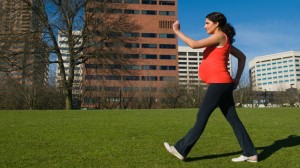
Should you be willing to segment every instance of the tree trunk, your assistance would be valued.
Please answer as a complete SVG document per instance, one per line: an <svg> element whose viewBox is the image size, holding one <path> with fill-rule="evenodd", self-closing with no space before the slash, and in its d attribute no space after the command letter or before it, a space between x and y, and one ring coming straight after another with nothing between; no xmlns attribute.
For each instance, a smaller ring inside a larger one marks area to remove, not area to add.
<svg viewBox="0 0 300 168"><path fill-rule="evenodd" d="M65 101L65 110L71 110L72 108L72 89L71 91L69 90L66 96Z"/></svg>

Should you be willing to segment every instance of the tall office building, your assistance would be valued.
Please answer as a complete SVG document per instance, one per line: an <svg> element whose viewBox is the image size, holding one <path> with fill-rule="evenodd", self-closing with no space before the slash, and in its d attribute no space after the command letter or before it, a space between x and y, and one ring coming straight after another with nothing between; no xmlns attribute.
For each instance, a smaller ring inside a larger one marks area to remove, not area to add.
<svg viewBox="0 0 300 168"><path fill-rule="evenodd" d="M300 89L300 51L290 51L268 55L256 57L250 61L249 66L249 72L252 89L256 91L284 91L290 88L297 88L298 92Z"/></svg>
<svg viewBox="0 0 300 168"><path fill-rule="evenodd" d="M204 85L204 83L199 79L198 74L198 70L199 64L201 64L203 58L203 54L204 48L198 49L193 49L187 46L178 46L178 70L179 80L179 84L183 86L195 86ZM228 62L227 68L231 75L232 66L231 61L231 57L230 55Z"/></svg>
<svg viewBox="0 0 300 168"><path fill-rule="evenodd" d="M124 56L133 62L125 68L131 72L122 74L120 65L98 64L95 61L91 60L85 64L83 82L84 87L83 89L84 93L83 106L89 107L102 107L103 104L111 104L116 103L123 106L129 102L135 103L139 101L148 102L147 104L152 104L159 101L163 88L168 86L168 83L177 82L178 78L177 51L177 38L172 29L172 24L177 18L177 0L114 0L110 3L120 4L120 8L117 7L109 12L117 14L125 14L135 21L141 27L140 31L124 33L128 37L138 38L131 43L127 43L125 47L130 47L129 53L124 53ZM91 13L99 13L103 12L100 4L94 3L94 6L90 6L88 10ZM115 70L115 73L108 74L99 72L99 69L104 69L106 68Z"/></svg>
<svg viewBox="0 0 300 168"><path fill-rule="evenodd" d="M193 49L187 46L178 46L178 68L179 84L185 86L197 86L205 84L199 80L198 73L198 67L201 62L203 58L203 48L201 49Z"/></svg>
<svg viewBox="0 0 300 168"><path fill-rule="evenodd" d="M0 3L0 17L1 15L0 22L0 27L1 33L5 32L7 33L26 32L31 29L34 23L33 20L34 18L33 13L26 3L21 0L1 0Z"/></svg>
<svg viewBox="0 0 300 168"><path fill-rule="evenodd" d="M60 50L62 54L62 58L64 62L65 72L67 79L68 79L70 73L69 72L70 69L69 68L70 54L68 44L68 38L65 32L59 31L58 34L58 43ZM73 102L73 106L71 107L78 108L81 94L82 72L82 64L75 66L74 75L74 79L72 89L72 93L73 99L72 97ZM82 44L82 40L81 31L73 31L73 35L75 42L76 40L75 48L80 46ZM56 66L56 83L57 87L60 87L61 86L62 78L60 74L60 70L58 66Z"/></svg>
<svg viewBox="0 0 300 168"><path fill-rule="evenodd" d="M27 4L20 0L0 0L0 45L1 49L0 54L1 69L6 72L6 76L8 76L16 81L16 82L28 85L32 85L34 82L45 83L47 76L47 63L46 65L47 57L43 49L44 49L45 45L42 41L40 33L35 33L36 28L39 28L39 23L37 17L31 9ZM35 0L31 0L33 4L37 4Z"/></svg>

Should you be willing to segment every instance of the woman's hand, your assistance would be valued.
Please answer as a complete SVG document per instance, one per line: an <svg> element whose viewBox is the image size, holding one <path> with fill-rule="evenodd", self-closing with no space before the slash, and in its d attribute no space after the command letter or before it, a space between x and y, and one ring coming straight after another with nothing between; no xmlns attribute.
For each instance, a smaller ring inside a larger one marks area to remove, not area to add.
<svg viewBox="0 0 300 168"><path fill-rule="evenodd" d="M173 23L172 27L174 32L179 31L180 31L180 24L178 20L177 20Z"/></svg>
<svg viewBox="0 0 300 168"><path fill-rule="evenodd" d="M237 89L238 85L239 85L240 79L235 79L233 80L234 82L234 90Z"/></svg>

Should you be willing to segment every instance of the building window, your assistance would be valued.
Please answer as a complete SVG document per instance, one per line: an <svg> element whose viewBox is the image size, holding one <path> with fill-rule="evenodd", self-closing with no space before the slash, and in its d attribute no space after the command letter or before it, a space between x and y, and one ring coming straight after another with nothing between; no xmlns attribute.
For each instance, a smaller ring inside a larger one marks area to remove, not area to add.
<svg viewBox="0 0 300 168"><path fill-rule="evenodd" d="M106 64L108 65L104 65L104 69L109 69L114 70L121 69L121 65L113 64Z"/></svg>
<svg viewBox="0 0 300 168"><path fill-rule="evenodd" d="M128 70L139 70L140 68L140 66L138 65L129 65L125 66L125 69Z"/></svg>
<svg viewBox="0 0 300 168"><path fill-rule="evenodd" d="M141 88L141 91L144 92L156 92L157 90L157 88L153 87L145 87Z"/></svg>
<svg viewBox="0 0 300 168"><path fill-rule="evenodd" d="M157 36L157 34L155 33L142 33L142 37L151 38L156 38Z"/></svg>
<svg viewBox="0 0 300 168"><path fill-rule="evenodd" d="M103 2L116 3L122 3L122 0L96 0L98 1L95 0L93 1L99 2Z"/></svg>
<svg viewBox="0 0 300 168"><path fill-rule="evenodd" d="M142 48L157 48L157 44L142 44Z"/></svg>
<svg viewBox="0 0 300 168"><path fill-rule="evenodd" d="M155 0L142 0L142 4L146 4L155 5L157 4L157 1Z"/></svg>
<svg viewBox="0 0 300 168"><path fill-rule="evenodd" d="M158 77L156 76L142 76L141 79L142 77L142 81L157 81L158 79Z"/></svg>
<svg viewBox="0 0 300 168"><path fill-rule="evenodd" d="M122 3L122 0L109 0L112 1L114 3Z"/></svg>
<svg viewBox="0 0 300 168"><path fill-rule="evenodd" d="M125 76L124 75L123 80L128 81L138 81L139 80L139 76Z"/></svg>
<svg viewBox="0 0 300 168"><path fill-rule="evenodd" d="M88 86L84 87L84 90L87 91L102 91L103 89L103 87L91 86Z"/></svg>
<svg viewBox="0 0 300 168"><path fill-rule="evenodd" d="M142 65L142 70L157 70L157 66L155 65Z"/></svg>
<svg viewBox="0 0 300 168"><path fill-rule="evenodd" d="M139 48L139 43L126 43L124 46L124 47L129 48Z"/></svg>
<svg viewBox="0 0 300 168"><path fill-rule="evenodd" d="M188 55L191 56L197 56L197 52L188 52Z"/></svg>
<svg viewBox="0 0 300 168"><path fill-rule="evenodd" d="M157 12L153 10L142 10L142 14L147 15L156 15Z"/></svg>
<svg viewBox="0 0 300 168"><path fill-rule="evenodd" d="M103 64L85 64L85 68L88 69L103 69Z"/></svg>
<svg viewBox="0 0 300 168"><path fill-rule="evenodd" d="M105 75L105 80L121 80L121 76L111 75L107 75L106 77Z"/></svg>
<svg viewBox="0 0 300 168"><path fill-rule="evenodd" d="M158 46L162 49L176 49L176 45L172 44L161 44Z"/></svg>
<svg viewBox="0 0 300 168"><path fill-rule="evenodd" d="M123 87L123 91L126 92L130 92L139 91L139 88L137 87Z"/></svg>
<svg viewBox="0 0 300 168"><path fill-rule="evenodd" d="M104 90L109 92L113 92L120 91L120 88L118 87L104 87Z"/></svg>
<svg viewBox="0 0 300 168"><path fill-rule="evenodd" d="M169 0L159 0L159 5L169 5L174 6L175 5L175 1Z"/></svg>
<svg viewBox="0 0 300 168"><path fill-rule="evenodd" d="M103 76L101 75L85 75L85 79L88 80L103 80Z"/></svg>
<svg viewBox="0 0 300 168"><path fill-rule="evenodd" d="M187 54L187 52L178 52L178 55L181 55L186 56Z"/></svg>
<svg viewBox="0 0 300 168"><path fill-rule="evenodd" d="M160 35L159 33L159 38L175 38L176 37L175 34L165 34L161 33Z"/></svg>
<svg viewBox="0 0 300 168"><path fill-rule="evenodd" d="M177 78L172 76L160 76L160 81L176 81Z"/></svg>
<svg viewBox="0 0 300 168"><path fill-rule="evenodd" d="M139 10L135 10L125 9L124 12L126 14L139 14L141 12Z"/></svg>
<svg viewBox="0 0 300 168"><path fill-rule="evenodd" d="M125 53L124 58L133 59L138 59L139 58L139 54L126 54Z"/></svg>
<svg viewBox="0 0 300 168"><path fill-rule="evenodd" d="M160 66L160 70L176 70L176 66Z"/></svg>
<svg viewBox="0 0 300 168"><path fill-rule="evenodd" d="M124 0L124 3L127 4L139 4L140 2L140 0Z"/></svg>
<svg viewBox="0 0 300 168"><path fill-rule="evenodd" d="M175 11L159 11L159 15L168 16L175 16Z"/></svg>
<svg viewBox="0 0 300 168"><path fill-rule="evenodd" d="M157 59L157 55L151 54L143 54L140 56L144 59Z"/></svg>
<svg viewBox="0 0 300 168"><path fill-rule="evenodd" d="M160 55L160 59L167 59L172 60L176 60L176 55Z"/></svg>
<svg viewBox="0 0 300 168"><path fill-rule="evenodd" d="M104 13L104 9L100 8L89 8L88 7L87 12L94 13Z"/></svg>
<svg viewBox="0 0 300 168"><path fill-rule="evenodd" d="M118 14L122 13L122 9L107 9L106 12L109 13L114 14Z"/></svg>
<svg viewBox="0 0 300 168"><path fill-rule="evenodd" d="M140 33L136 32L131 32L133 33L129 32L125 32L124 35L126 37L140 37Z"/></svg>

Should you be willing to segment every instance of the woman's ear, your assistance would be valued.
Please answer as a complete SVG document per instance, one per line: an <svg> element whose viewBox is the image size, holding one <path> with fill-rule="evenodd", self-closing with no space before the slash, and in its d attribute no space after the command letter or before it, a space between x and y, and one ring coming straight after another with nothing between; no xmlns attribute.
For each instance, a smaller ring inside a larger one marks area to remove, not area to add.
<svg viewBox="0 0 300 168"><path fill-rule="evenodd" d="M219 27L219 22L215 22L216 27Z"/></svg>

